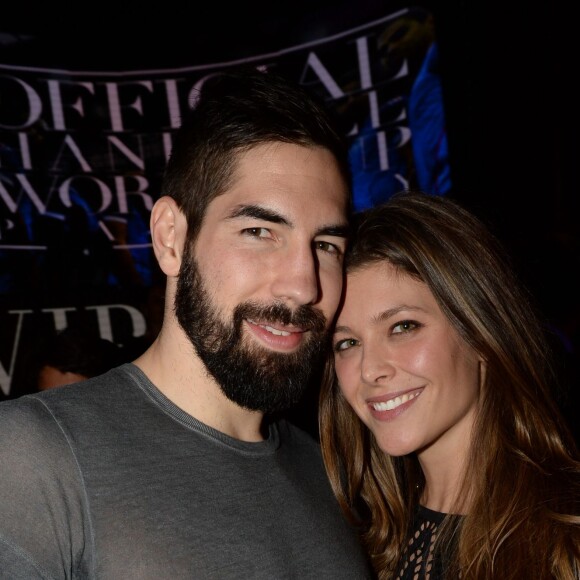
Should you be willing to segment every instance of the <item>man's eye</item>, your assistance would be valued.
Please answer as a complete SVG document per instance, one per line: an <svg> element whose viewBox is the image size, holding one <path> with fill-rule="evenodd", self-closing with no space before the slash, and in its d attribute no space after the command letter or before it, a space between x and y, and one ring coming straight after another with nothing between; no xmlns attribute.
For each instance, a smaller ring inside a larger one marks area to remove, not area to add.
<svg viewBox="0 0 580 580"><path fill-rule="evenodd" d="M243 234L253 237L262 238L271 237L271 233L267 228L259 227L254 227L250 228L243 229Z"/></svg>
<svg viewBox="0 0 580 580"><path fill-rule="evenodd" d="M358 345L358 341L354 339L350 338L346 339L343 339L336 342L334 346L334 351L339 352L345 351L349 349Z"/></svg>
<svg viewBox="0 0 580 580"><path fill-rule="evenodd" d="M315 248L320 251L332 254L341 255L342 251L338 246L330 242L324 241L315 241Z"/></svg>
<svg viewBox="0 0 580 580"><path fill-rule="evenodd" d="M412 331L420 326L419 324L413 321L409 320L399 322L392 327L392 334L406 333Z"/></svg>

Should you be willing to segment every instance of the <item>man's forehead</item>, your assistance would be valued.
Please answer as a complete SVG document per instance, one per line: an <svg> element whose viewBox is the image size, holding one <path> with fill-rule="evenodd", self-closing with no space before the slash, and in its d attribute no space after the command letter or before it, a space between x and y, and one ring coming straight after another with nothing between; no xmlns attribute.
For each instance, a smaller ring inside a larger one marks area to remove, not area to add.
<svg viewBox="0 0 580 580"><path fill-rule="evenodd" d="M238 154L231 177L228 181L227 188L212 200L206 209L205 221L221 222L238 218L255 218L292 227L306 228L311 231L317 231L328 226L345 228L347 221L350 190L332 153L324 148L284 143L268 143L255 146Z"/></svg>
<svg viewBox="0 0 580 580"><path fill-rule="evenodd" d="M325 224L332 224L346 227L348 223L347 212L347 200L344 191L338 190L331 192L320 192L319 198L316 192L305 195L301 193L295 194L274 188L270 190L244 189L235 187L215 197L209 204L205 213L207 217L219 220L231 220L237 218L252 218L295 227L301 225L318 228Z"/></svg>

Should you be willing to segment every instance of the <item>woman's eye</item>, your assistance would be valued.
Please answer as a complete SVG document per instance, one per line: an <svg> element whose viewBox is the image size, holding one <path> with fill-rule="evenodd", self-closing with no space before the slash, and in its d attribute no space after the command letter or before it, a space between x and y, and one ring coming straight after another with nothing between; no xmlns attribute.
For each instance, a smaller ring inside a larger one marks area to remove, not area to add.
<svg viewBox="0 0 580 580"><path fill-rule="evenodd" d="M339 352L347 350L353 347L358 345L358 341L354 339L350 338L346 339L340 340L335 343L334 350L337 352Z"/></svg>
<svg viewBox="0 0 580 580"><path fill-rule="evenodd" d="M395 324L392 328L392 334L396 334L409 332L419 327L420 325L414 321L406 320Z"/></svg>

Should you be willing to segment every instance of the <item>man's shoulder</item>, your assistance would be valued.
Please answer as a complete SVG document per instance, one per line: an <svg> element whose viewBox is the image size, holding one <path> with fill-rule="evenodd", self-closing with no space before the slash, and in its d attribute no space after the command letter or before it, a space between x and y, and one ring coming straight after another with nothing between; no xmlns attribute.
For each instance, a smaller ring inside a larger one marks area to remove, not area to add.
<svg viewBox="0 0 580 580"><path fill-rule="evenodd" d="M48 402L46 403L62 401L91 398L90 392L95 389L102 390L110 390L111 394L118 389L120 393L124 392L120 388L131 382L133 376L139 376L134 370L136 367L130 363L125 363L115 367L100 375L83 380L79 382L43 391L29 396L31 396Z"/></svg>
<svg viewBox="0 0 580 580"><path fill-rule="evenodd" d="M151 423L150 419L155 409L141 387L139 373L133 371L132 365L123 365L91 379L33 394L24 395L18 398L0 403L0 464L20 464L25 457L32 473L40 463L50 470L52 464L68 465L69 471L74 471L74 463L83 458L84 463L95 464L99 462L99 449L106 448L128 439L135 440L143 431L143 425Z"/></svg>
<svg viewBox="0 0 580 580"><path fill-rule="evenodd" d="M140 389L131 389L131 382L130 365L122 365L107 372L102 375L79 382L36 393L24 395L17 398L0 402L0 434L5 433L9 430L13 431L21 425L30 430L39 429L44 425L57 424L62 421L66 421L67 417L80 418L87 414L95 414L99 412L106 414L113 409L123 409L122 401L135 396L133 392Z"/></svg>

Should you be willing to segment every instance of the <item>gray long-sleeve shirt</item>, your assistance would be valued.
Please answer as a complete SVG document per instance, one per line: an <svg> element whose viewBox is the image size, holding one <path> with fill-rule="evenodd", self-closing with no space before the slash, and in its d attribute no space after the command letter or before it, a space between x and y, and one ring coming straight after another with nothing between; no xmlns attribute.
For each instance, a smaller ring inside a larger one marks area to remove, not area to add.
<svg viewBox="0 0 580 580"><path fill-rule="evenodd" d="M0 403L0 578L33 580L38 578L126 580L231 579L363 579L372 577L354 531L346 523L331 492L322 464L318 444L308 435L285 421L272 425L267 440L253 443L236 440L204 425L172 404L136 366L128 363L92 380Z"/></svg>

